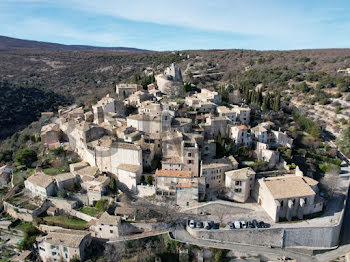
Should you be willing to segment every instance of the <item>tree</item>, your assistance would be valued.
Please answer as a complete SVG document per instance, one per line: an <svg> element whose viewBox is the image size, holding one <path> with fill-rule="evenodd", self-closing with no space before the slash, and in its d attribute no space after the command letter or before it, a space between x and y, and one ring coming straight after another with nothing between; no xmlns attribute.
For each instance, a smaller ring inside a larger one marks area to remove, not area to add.
<svg viewBox="0 0 350 262"><path fill-rule="evenodd" d="M65 149L62 147L60 146L54 149L54 155L57 156L63 155L65 153Z"/></svg>
<svg viewBox="0 0 350 262"><path fill-rule="evenodd" d="M79 256L75 254L70 261L71 262L80 262L81 261Z"/></svg>
<svg viewBox="0 0 350 262"><path fill-rule="evenodd" d="M61 189L58 193L58 197L62 198L66 198L67 197L67 193L65 189Z"/></svg>
<svg viewBox="0 0 350 262"><path fill-rule="evenodd" d="M280 95L277 95L275 98L273 108L274 111L277 112L280 110Z"/></svg>
<svg viewBox="0 0 350 262"><path fill-rule="evenodd" d="M97 209L102 212L106 211L108 207L108 200L106 199L100 199L102 200L98 200L95 205L96 209Z"/></svg>
<svg viewBox="0 0 350 262"><path fill-rule="evenodd" d="M337 142L336 140L337 145L340 149L345 155L350 156L350 126L348 126L342 133L338 139L337 138Z"/></svg>
<svg viewBox="0 0 350 262"><path fill-rule="evenodd" d="M112 192L116 192L117 190L117 184L115 179L113 178L112 177L109 184L109 188L110 188Z"/></svg>
<svg viewBox="0 0 350 262"><path fill-rule="evenodd" d="M153 185L153 177L149 175L149 176L146 177L146 183L149 185Z"/></svg>
<svg viewBox="0 0 350 262"><path fill-rule="evenodd" d="M36 240L36 235L37 237L40 233L40 232L36 227L31 224L30 224L24 228L24 238L20 244L20 249L24 250L28 250L32 249L33 245L34 244Z"/></svg>
<svg viewBox="0 0 350 262"><path fill-rule="evenodd" d="M19 151L16 156L16 160L19 164L24 165L28 167L31 167L34 162L38 160L36 152L34 150L25 148Z"/></svg>

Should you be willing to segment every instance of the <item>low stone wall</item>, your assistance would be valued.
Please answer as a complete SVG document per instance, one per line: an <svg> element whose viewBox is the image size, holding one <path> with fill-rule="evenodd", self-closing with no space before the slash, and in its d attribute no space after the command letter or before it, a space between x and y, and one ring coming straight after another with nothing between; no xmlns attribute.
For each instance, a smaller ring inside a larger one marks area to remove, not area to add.
<svg viewBox="0 0 350 262"><path fill-rule="evenodd" d="M142 197L141 198L149 196L155 195L156 191L156 190L155 186L143 185L137 185L137 193L138 197Z"/></svg>
<svg viewBox="0 0 350 262"><path fill-rule="evenodd" d="M217 240L217 241L237 243L255 245L263 246L282 247L283 245L283 229L236 229L232 230L226 229L211 230L201 229L192 229L187 226L187 231L194 237L201 239Z"/></svg>
<svg viewBox="0 0 350 262"><path fill-rule="evenodd" d="M187 226L187 231L194 237L201 239L204 239L243 244L285 248L288 247L305 247L317 249L328 248L332 248L337 246L341 227L341 222L337 225L328 227L317 227L283 228L253 229L235 229L231 230L227 229L212 230L200 229L192 229Z"/></svg>
<svg viewBox="0 0 350 262"><path fill-rule="evenodd" d="M77 217L88 222L90 222L92 220L96 220L96 218L81 212L73 209L69 210L66 210L64 211L70 215Z"/></svg>
<svg viewBox="0 0 350 262"><path fill-rule="evenodd" d="M47 210L50 205L50 203L48 202L44 202L41 207L38 208L34 210L24 209L26 208L20 208L13 205L7 202L4 202L5 211L12 217L16 219L19 219L27 222L31 222L33 221L33 217L36 216L40 215L42 213Z"/></svg>

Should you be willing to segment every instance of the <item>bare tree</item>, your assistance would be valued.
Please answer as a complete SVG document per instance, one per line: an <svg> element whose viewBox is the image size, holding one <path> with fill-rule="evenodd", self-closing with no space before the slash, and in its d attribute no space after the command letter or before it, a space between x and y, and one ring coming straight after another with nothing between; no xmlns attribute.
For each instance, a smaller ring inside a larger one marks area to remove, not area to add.
<svg viewBox="0 0 350 262"><path fill-rule="evenodd" d="M333 197L338 185L339 171L339 169L334 167L328 172L327 172L321 180L321 186L326 190L329 197L330 198L332 198Z"/></svg>
<svg viewBox="0 0 350 262"><path fill-rule="evenodd" d="M225 218L227 215L227 210L226 212L225 208L220 208L216 211L216 215L221 225L222 223L223 225L223 222Z"/></svg>

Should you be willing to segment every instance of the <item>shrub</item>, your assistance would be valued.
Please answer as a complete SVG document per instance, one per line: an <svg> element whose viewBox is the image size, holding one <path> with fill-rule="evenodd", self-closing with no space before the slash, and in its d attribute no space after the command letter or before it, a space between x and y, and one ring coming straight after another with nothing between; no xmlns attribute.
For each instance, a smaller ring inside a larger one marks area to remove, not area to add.
<svg viewBox="0 0 350 262"><path fill-rule="evenodd" d="M37 155L35 151L34 150L25 148L19 151L16 156L16 160L19 164L24 165L28 167L31 167L34 162L38 160Z"/></svg>

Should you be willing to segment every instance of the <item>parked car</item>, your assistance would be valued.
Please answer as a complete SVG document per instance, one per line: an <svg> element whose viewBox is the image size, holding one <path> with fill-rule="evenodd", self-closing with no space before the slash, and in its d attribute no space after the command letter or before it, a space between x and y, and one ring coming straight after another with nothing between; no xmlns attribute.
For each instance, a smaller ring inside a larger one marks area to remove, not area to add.
<svg viewBox="0 0 350 262"><path fill-rule="evenodd" d="M235 228L232 222L228 222L229 229L234 229Z"/></svg>
<svg viewBox="0 0 350 262"><path fill-rule="evenodd" d="M196 222L196 228L203 228L203 223L199 221L200 222Z"/></svg>
<svg viewBox="0 0 350 262"><path fill-rule="evenodd" d="M208 215L210 214L206 211L202 211L201 210L200 215Z"/></svg>
<svg viewBox="0 0 350 262"><path fill-rule="evenodd" d="M215 222L212 228L212 229L217 230L215 229L219 229L219 224L217 222L215 225Z"/></svg>
<svg viewBox="0 0 350 262"><path fill-rule="evenodd" d="M195 228L195 221L194 220L190 220L189 225L190 228Z"/></svg>
<svg viewBox="0 0 350 262"><path fill-rule="evenodd" d="M210 225L208 221L204 221L203 225L204 223L204 228L209 230L210 229Z"/></svg>
<svg viewBox="0 0 350 262"><path fill-rule="evenodd" d="M259 225L257 220L255 218L254 220L253 218L252 223L254 227L254 228L258 228L258 224Z"/></svg>
<svg viewBox="0 0 350 262"><path fill-rule="evenodd" d="M245 229L246 227L247 229L246 222L244 221L239 222L241 223L241 227Z"/></svg>
<svg viewBox="0 0 350 262"><path fill-rule="evenodd" d="M238 221L234 221L234 227L237 229L241 228L240 222Z"/></svg>
<svg viewBox="0 0 350 262"><path fill-rule="evenodd" d="M265 228L266 227L264 222L262 221L260 221L259 224L261 228Z"/></svg>
<svg viewBox="0 0 350 262"><path fill-rule="evenodd" d="M213 228L215 224L214 221L210 221L210 227Z"/></svg>
<svg viewBox="0 0 350 262"><path fill-rule="evenodd" d="M247 228L254 228L254 226L251 221L247 221Z"/></svg>

